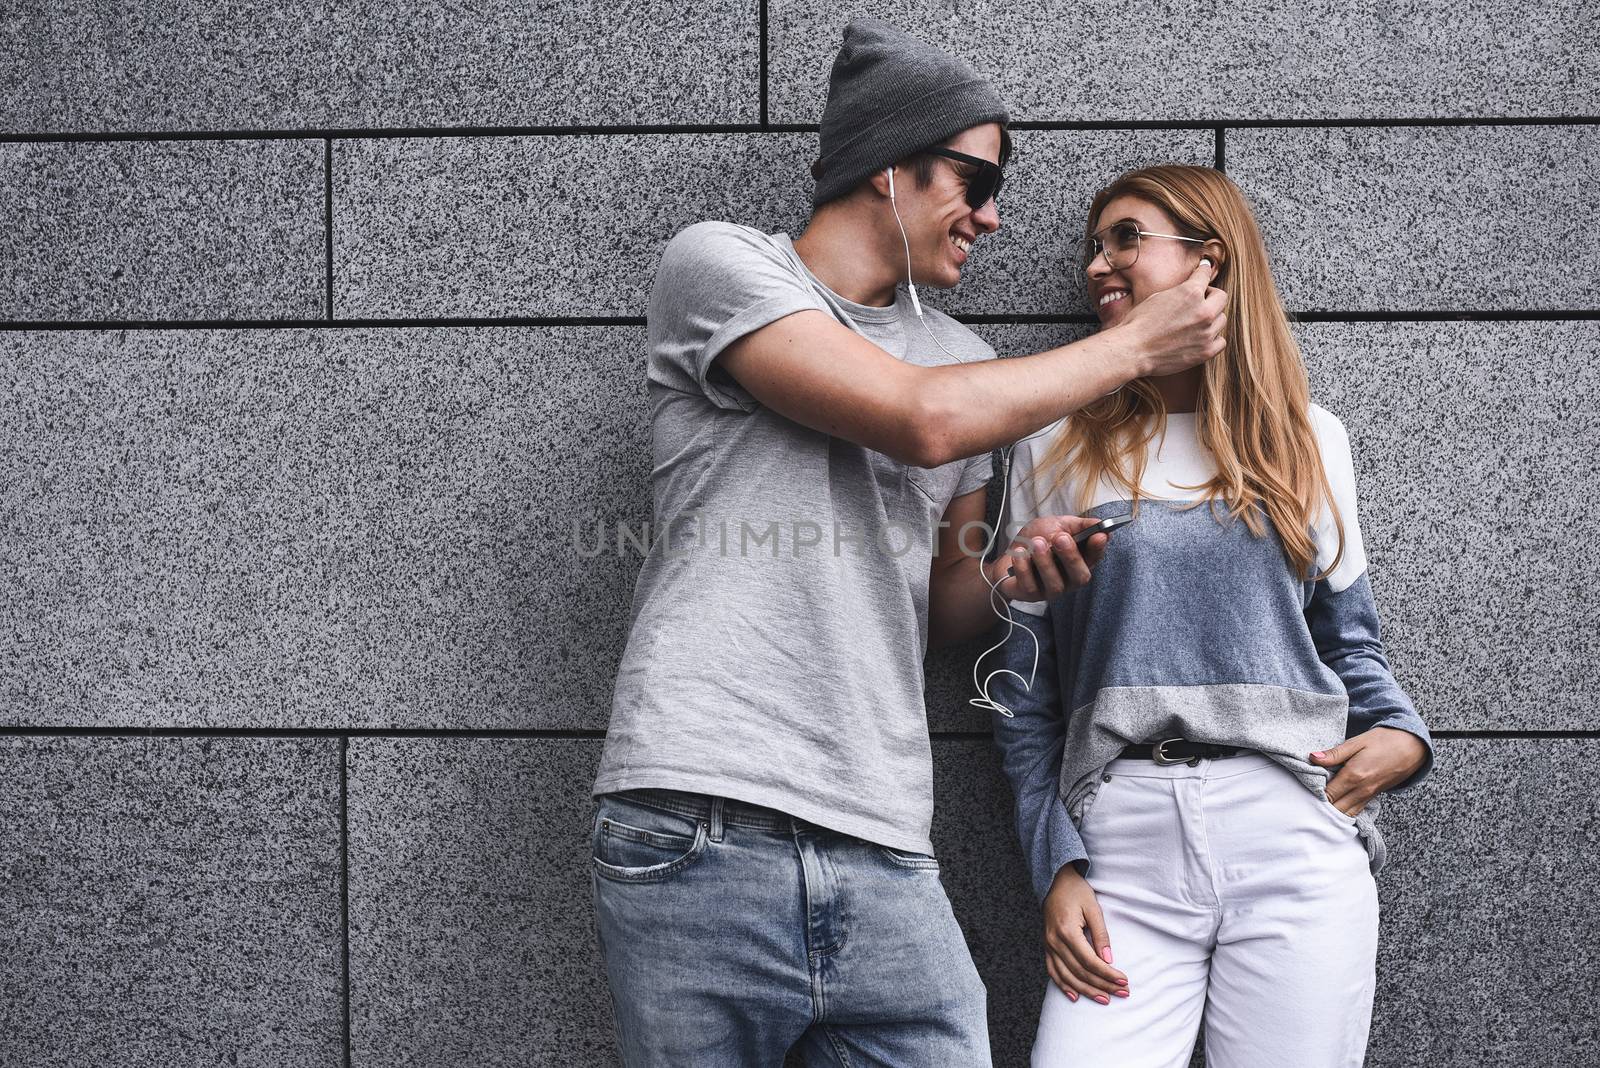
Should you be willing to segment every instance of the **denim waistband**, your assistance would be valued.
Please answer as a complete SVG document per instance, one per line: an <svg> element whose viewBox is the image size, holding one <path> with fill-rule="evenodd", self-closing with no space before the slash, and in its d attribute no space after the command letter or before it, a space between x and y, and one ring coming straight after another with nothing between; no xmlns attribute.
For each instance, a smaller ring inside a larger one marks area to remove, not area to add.
<svg viewBox="0 0 1600 1068"><path fill-rule="evenodd" d="M614 795L630 801L697 819L703 819L714 825L732 825L767 830L788 831L808 824L778 810L730 798L659 788L640 788L620 791ZM716 818L720 808L720 820Z"/></svg>

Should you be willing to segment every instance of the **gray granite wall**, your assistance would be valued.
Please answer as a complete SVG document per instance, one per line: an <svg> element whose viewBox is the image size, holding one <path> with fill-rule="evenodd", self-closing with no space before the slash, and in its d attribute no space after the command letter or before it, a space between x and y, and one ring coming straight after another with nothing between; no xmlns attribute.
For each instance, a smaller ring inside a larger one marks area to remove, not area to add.
<svg viewBox="0 0 1600 1068"><path fill-rule="evenodd" d="M1380 878L1385 927L1370 1065L1595 1064L1600 811L1591 771L1600 737L1599 462L1600 458L1600 16L1588 1L1426 0L1400 8L1149 0L1130 6L714 0L698 4L561 4L111 3L21 0L0 12L0 902L0 1065L611 1065L610 1008L591 935L586 860L589 797L637 561L571 553L572 523L637 523L648 516L642 313L655 254L676 229L706 216L798 229L829 55L849 14L880 13L965 56L999 84L1020 123L1003 229L943 303L1014 355L1082 331L1086 309L1062 261L1091 189L1125 167L1163 160L1221 163L1255 201L1323 403L1344 418L1355 446L1371 571L1396 672L1438 732L1440 766L1426 789L1385 806L1392 861ZM933 656L929 689L945 879L989 989L998 1065L1023 1064L1044 983L1030 898L983 719L965 704L966 652Z"/></svg>

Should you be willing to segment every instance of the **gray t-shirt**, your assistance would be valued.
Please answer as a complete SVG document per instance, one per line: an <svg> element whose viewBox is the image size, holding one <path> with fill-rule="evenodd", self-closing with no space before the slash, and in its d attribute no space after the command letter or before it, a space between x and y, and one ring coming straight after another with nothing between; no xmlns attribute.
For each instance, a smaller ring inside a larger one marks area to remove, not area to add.
<svg viewBox="0 0 1600 1068"><path fill-rule="evenodd" d="M928 469L909 467L882 454L796 423L764 407L713 362L728 344L798 310L822 309L901 360L926 365L953 362L929 337L929 329L962 362L994 358L993 348L955 321L925 305L925 327L901 291L891 307L870 307L843 300L810 275L787 236L722 222L704 222L681 231L664 249L648 308L648 391L652 413L653 538L635 587L630 635L619 669L611 720L594 793L652 786L719 795L775 808L802 819L897 849L931 854L932 770L923 691L929 573L941 519L951 499L984 488L992 474L989 454Z"/></svg>

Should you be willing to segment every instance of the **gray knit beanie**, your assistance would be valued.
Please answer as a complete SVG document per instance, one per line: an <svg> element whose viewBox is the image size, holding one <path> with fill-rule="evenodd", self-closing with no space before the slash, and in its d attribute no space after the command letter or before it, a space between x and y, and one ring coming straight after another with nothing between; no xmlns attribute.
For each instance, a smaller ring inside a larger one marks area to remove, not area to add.
<svg viewBox="0 0 1600 1068"><path fill-rule="evenodd" d="M991 122L1008 123L1008 112L995 90L965 62L878 19L862 18L850 22L832 67L827 102L820 128L820 158L810 168L816 181L812 205L819 206L848 192L873 173L917 151L939 143L967 128Z"/></svg>

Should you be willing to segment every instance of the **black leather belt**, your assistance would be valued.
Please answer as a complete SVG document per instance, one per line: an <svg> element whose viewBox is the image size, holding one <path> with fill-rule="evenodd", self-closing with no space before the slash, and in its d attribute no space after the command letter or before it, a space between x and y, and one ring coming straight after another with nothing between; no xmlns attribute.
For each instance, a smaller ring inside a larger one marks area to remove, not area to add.
<svg viewBox="0 0 1600 1068"><path fill-rule="evenodd" d="M1230 747L1207 743L1192 742L1181 738L1170 738L1159 742L1128 745L1119 754L1122 758L1151 760L1158 764L1169 765L1183 763L1197 765L1200 759L1233 756L1242 751L1239 747Z"/></svg>

